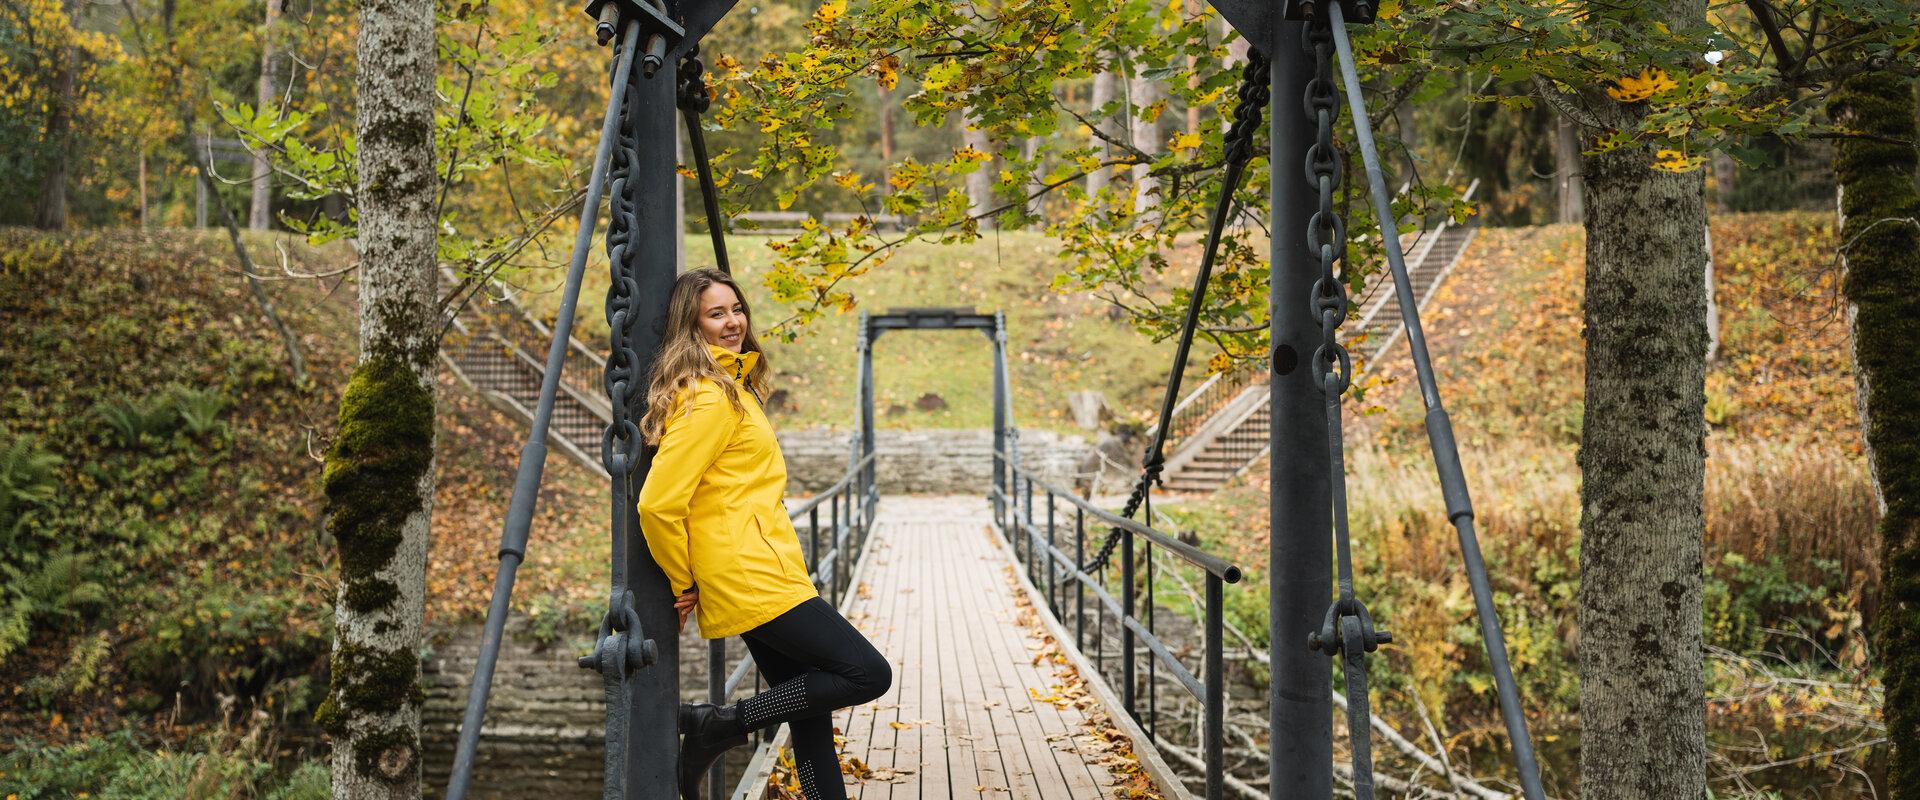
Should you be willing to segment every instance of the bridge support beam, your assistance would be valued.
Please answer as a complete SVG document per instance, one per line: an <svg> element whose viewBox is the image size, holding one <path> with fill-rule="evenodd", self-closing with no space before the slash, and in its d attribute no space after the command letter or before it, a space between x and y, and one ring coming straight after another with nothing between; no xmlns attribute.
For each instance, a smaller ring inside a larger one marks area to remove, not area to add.
<svg viewBox="0 0 1920 800"><path fill-rule="evenodd" d="M682 243L677 214L675 69L669 66L648 77L636 68L631 75L625 124L636 145L623 190L636 215L625 253L638 284L637 308L626 333L643 366L639 387L630 400L629 418L637 420L645 413L645 390L661 340ZM628 680L626 778L624 800L672 800L677 797L677 709L680 701L678 616L672 607L672 589L641 538L635 534L625 545L625 573L644 632L656 642L656 662L648 668L634 671ZM632 490L612 513L628 515L627 531L640 532L636 500L650 468L654 449L645 448L640 459Z"/></svg>
<svg viewBox="0 0 1920 800"><path fill-rule="evenodd" d="M1306 23L1280 20L1276 8L1266 29L1272 33L1264 49L1271 58L1270 225L1271 398L1269 583L1270 721L1273 734L1269 766L1270 796L1319 800L1332 797L1332 747L1331 666L1326 655L1308 649L1309 633L1318 629L1333 592L1330 463L1324 396L1313 380L1309 361L1322 335L1309 303L1320 267L1306 242L1307 221L1318 205L1303 166L1316 131L1299 106L1315 67L1301 37Z"/></svg>

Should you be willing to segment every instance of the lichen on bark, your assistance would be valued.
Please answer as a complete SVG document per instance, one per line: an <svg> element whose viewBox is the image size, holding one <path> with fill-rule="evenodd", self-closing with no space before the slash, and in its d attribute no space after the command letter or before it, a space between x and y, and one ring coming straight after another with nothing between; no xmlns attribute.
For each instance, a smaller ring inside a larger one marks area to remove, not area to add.
<svg viewBox="0 0 1920 800"><path fill-rule="evenodd" d="M1891 751L1887 784L1892 800L1920 800L1920 465L1920 361L1912 348L1920 339L1920 220L1920 193L1913 178L1920 159L1911 143L1916 137L1913 82L1885 72L1869 72L1843 80L1827 107L1838 126L1866 136L1840 139L1835 148L1835 176L1840 189L1841 236L1858 397L1872 475L1881 506L1882 585L1872 642L1886 688L1884 712Z"/></svg>
<svg viewBox="0 0 1920 800"><path fill-rule="evenodd" d="M1596 800L1703 796L1706 776L1702 609L1705 363L1704 186L1700 175L1656 171L1649 152L1624 150L1587 156L1587 271L1584 309L1586 374L1582 436L1578 457L1582 478L1580 629L1582 774L1609 777L1582 785L1583 794Z"/></svg>

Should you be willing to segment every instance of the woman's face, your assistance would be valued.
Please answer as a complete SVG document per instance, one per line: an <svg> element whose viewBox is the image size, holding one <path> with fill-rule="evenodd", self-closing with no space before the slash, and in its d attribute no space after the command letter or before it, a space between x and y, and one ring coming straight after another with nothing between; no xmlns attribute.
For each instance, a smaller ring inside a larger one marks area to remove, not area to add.
<svg viewBox="0 0 1920 800"><path fill-rule="evenodd" d="M705 289L699 297L699 313L698 318L700 334L707 343L723 347L737 353L741 351L749 323L745 310L734 290L729 286L717 283Z"/></svg>

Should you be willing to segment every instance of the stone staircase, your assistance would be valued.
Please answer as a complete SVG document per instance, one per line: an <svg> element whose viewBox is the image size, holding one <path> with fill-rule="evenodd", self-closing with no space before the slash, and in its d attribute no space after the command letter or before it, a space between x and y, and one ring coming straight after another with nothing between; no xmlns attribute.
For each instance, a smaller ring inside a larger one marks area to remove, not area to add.
<svg viewBox="0 0 1920 800"><path fill-rule="evenodd" d="M1165 490L1177 493L1206 493L1217 489L1267 453L1271 427L1268 374L1264 370L1214 376L1183 400L1170 427L1175 437L1163 476ZM1355 374L1362 373L1404 335L1400 301L1389 280L1377 280L1370 296L1358 299L1363 309L1358 319L1344 325L1345 343L1355 356ZM1433 231L1403 244L1413 293L1422 309L1470 244L1477 228L1444 222Z"/></svg>
<svg viewBox="0 0 1920 800"><path fill-rule="evenodd" d="M482 296L471 299L457 316L440 352L443 361L457 377L523 424L531 425L538 402L552 330L509 299L496 301ZM604 359L577 340L571 339L549 429L549 446L604 476L599 454L603 433L611 419L611 408L598 385L604 370Z"/></svg>

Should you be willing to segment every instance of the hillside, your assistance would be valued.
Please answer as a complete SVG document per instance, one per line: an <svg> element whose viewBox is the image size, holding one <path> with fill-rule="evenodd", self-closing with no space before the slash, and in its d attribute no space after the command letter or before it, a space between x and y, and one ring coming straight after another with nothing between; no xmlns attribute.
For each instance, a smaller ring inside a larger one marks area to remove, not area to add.
<svg viewBox="0 0 1920 800"><path fill-rule="evenodd" d="M1064 397L1073 390L1103 391L1120 417L1146 420L1158 407L1173 349L1170 343L1152 341L1104 302L1083 293L1061 294L1048 287L1057 269L1050 239L1037 232L987 232L981 240L963 245L907 244L885 265L848 282L860 309L877 312L906 307L972 307L984 313L1006 311L1015 418L1023 426L1087 435L1072 423ZM970 331L891 333L875 344L876 402L882 427L985 428L991 426L992 351L980 334ZM783 427L848 426L854 417L856 314L829 315L794 343L762 339L775 373L775 387L789 391L792 409L778 420ZM737 235L728 240L732 268L754 308L760 331L785 319L786 311L772 302L761 279L775 258L766 236ZM575 337L601 349L608 334L602 309L608 278L604 252L596 250L586 270ZM562 273L543 269L516 277L531 288L523 301L546 319L553 317ZM686 237L688 266L712 264L710 240L703 234ZM1198 252L1183 252L1170 260L1180 266L1166 280L1188 281ZM1188 385L1198 385L1208 350L1196 349ZM947 407L929 411L915 407L925 393L940 395Z"/></svg>
<svg viewBox="0 0 1920 800"><path fill-rule="evenodd" d="M233 267L227 241L208 232L86 232L60 236L0 229L0 429L0 545L9 554L0 577L0 750L64 742L127 727L176 744L218 716L222 694L301 729L319 692L330 632L332 549L320 530L319 459L333 432L339 390L357 352L352 286L338 280L271 280L267 289L304 346L313 380L303 387L293 384L282 351ZM442 377L429 620L458 621L482 612L523 430L462 386ZM603 486L586 469L558 457L550 462L517 610L547 628L576 624L602 592L605 550ZM347 263L343 248L315 249L281 238L296 271L333 272ZM256 259L274 252L272 241L253 239Z"/></svg>
<svg viewBox="0 0 1920 800"><path fill-rule="evenodd" d="M1718 216L1712 223L1721 342L1707 379L1706 571L1705 604L1716 777L1794 797L1861 797L1877 765L1872 714L1879 697L1864 636L1877 577L1871 487L1862 458L1831 218L1811 213ZM1575 457L1581 427L1583 236L1576 226L1482 230L1424 318L1442 394L1456 427L1481 539L1514 663L1555 796L1572 792L1576 769L1580 476ZM1383 384L1349 407L1348 481L1357 585L1374 617L1396 637L1374 660L1380 711L1414 731L1430 713L1459 760L1497 765L1505 753L1481 734L1497 728L1473 607L1422 426L1422 408L1404 345L1382 363ZM1172 511L1212 547L1250 568L1248 579L1227 594L1228 607L1242 628L1262 639L1266 625L1267 467L1262 461L1216 495L1189 501ZM1770 738L1764 759L1741 748L1757 735ZM1740 769L1764 760L1796 765L1745 774ZM1845 756L1811 760L1825 749Z"/></svg>

